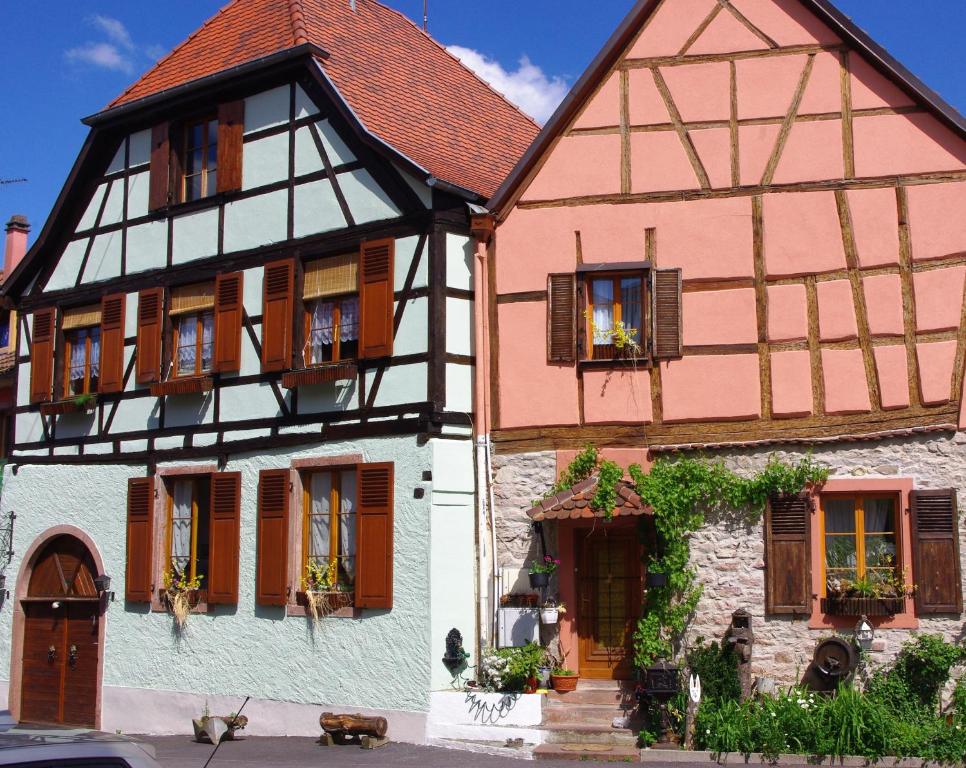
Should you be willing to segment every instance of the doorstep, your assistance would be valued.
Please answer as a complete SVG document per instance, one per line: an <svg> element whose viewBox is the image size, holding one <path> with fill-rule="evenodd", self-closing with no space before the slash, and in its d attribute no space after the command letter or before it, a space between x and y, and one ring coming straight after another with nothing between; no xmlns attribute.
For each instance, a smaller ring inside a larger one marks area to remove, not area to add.
<svg viewBox="0 0 966 768"><path fill-rule="evenodd" d="M540 760L566 760L608 762L639 762L641 753L639 748L619 745L578 743L572 744L555 743L538 745L533 751L533 758Z"/></svg>

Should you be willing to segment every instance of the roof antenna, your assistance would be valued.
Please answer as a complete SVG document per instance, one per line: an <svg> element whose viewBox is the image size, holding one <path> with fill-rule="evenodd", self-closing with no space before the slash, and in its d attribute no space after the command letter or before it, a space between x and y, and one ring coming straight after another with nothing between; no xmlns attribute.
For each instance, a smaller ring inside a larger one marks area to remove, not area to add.
<svg viewBox="0 0 966 768"><path fill-rule="evenodd" d="M423 31L428 33L428 0L424 0L423 4L424 8L423 19Z"/></svg>

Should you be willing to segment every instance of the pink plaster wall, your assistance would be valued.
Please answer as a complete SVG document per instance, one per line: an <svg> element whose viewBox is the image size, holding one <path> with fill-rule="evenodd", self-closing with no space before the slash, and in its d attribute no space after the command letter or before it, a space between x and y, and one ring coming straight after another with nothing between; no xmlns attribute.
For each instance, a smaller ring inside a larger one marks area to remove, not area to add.
<svg viewBox="0 0 966 768"><path fill-rule="evenodd" d="M618 369L609 371L587 371L583 372L584 384L584 415L586 423L635 423L650 422L652 418L652 405L650 393L650 374L646 369Z"/></svg>
<svg viewBox="0 0 966 768"><path fill-rule="evenodd" d="M856 176L876 176L962 169L966 161L966 145L930 114L908 114L901 115L856 116L853 125L855 156Z"/></svg>
<svg viewBox="0 0 966 768"><path fill-rule="evenodd" d="M634 133L630 136L631 157L631 187L633 192L650 192L687 189L698 189L700 184L677 133L673 131Z"/></svg>
<svg viewBox="0 0 966 768"><path fill-rule="evenodd" d="M764 239L767 276L789 276L838 270L846 267L840 227L834 194L830 192L816 192L769 194L764 196L763 205L765 228Z"/></svg>
<svg viewBox="0 0 966 768"><path fill-rule="evenodd" d="M669 113L664 101L659 92L650 69L631 69L628 74L628 95L629 121L632 126L670 123Z"/></svg>
<svg viewBox="0 0 966 768"><path fill-rule="evenodd" d="M822 341L839 341L857 338L857 326L851 285L848 280L821 281L817 285L817 292L819 312L820 337Z"/></svg>
<svg viewBox="0 0 966 768"><path fill-rule="evenodd" d="M966 273L966 266L916 273L913 278L916 310L916 324L919 331L938 331L959 329L964 298L963 286Z"/></svg>
<svg viewBox="0 0 966 768"><path fill-rule="evenodd" d="M821 353L825 390L825 404L827 413L834 414L860 413L870 411L871 405L861 349L840 350L832 349L823 349Z"/></svg>
<svg viewBox="0 0 966 768"><path fill-rule="evenodd" d="M912 186L907 188L910 233L912 242L913 259L917 261L946 257L966 253L966 186L965 182Z"/></svg>
<svg viewBox="0 0 966 768"><path fill-rule="evenodd" d="M734 6L754 24L782 46L802 45L819 43L828 44L839 42L839 38L826 26L814 16L797 0L732 0Z"/></svg>
<svg viewBox="0 0 966 768"><path fill-rule="evenodd" d="M666 421L677 422L710 419L732 420L757 418L760 414L760 384L758 356L749 355L691 356L662 366L662 386L664 398L664 416Z"/></svg>
<svg viewBox="0 0 966 768"><path fill-rule="evenodd" d="M841 147L842 125L841 120L824 120L822 121L797 123L793 127L789 135L773 178L774 183L781 184L844 178L844 161Z"/></svg>
<svg viewBox="0 0 966 768"><path fill-rule="evenodd" d="M708 129L693 130L689 132L692 142L709 178L712 187L718 189L726 189L731 187L730 138L730 130L726 128L706 128Z"/></svg>
<svg viewBox="0 0 966 768"><path fill-rule="evenodd" d="M528 200L557 198L591 194L612 194L620 191L620 173L621 141L618 135L580 135L561 138L545 163L533 180L522 198Z"/></svg>
<svg viewBox="0 0 966 768"><path fill-rule="evenodd" d="M837 53L822 52L815 55L812 71L801 102L798 111L800 115L841 112L841 64Z"/></svg>
<svg viewBox="0 0 966 768"><path fill-rule="evenodd" d="M811 415L813 408L813 403L811 387L810 354L806 351L775 352L771 356L772 396L772 412L777 417L790 417Z"/></svg>
<svg viewBox="0 0 966 768"><path fill-rule="evenodd" d="M661 5L651 16L635 42L631 45L627 54L627 58L644 58L657 56L676 55L688 39L696 27L716 5L716 0L664 0Z"/></svg>
<svg viewBox="0 0 966 768"><path fill-rule="evenodd" d="M757 335L755 291L750 289L745 289L687 293L683 294L683 311L688 320L684 327L684 342L685 346L702 345L756 343Z"/></svg>
<svg viewBox="0 0 966 768"><path fill-rule="evenodd" d="M910 403L909 380L906 348L902 345L874 347L874 355L880 392L881 404L884 409L895 409L908 407Z"/></svg>
<svg viewBox="0 0 966 768"><path fill-rule="evenodd" d="M616 126L620 124L620 79L618 73L613 73L605 81L598 91L590 100L574 124L573 128L595 128L607 126Z"/></svg>
<svg viewBox="0 0 966 768"><path fill-rule="evenodd" d="M917 344L916 349L919 368L921 393L924 404L930 405L948 402L950 398L952 375L957 345L956 341L944 341L935 343Z"/></svg>
<svg viewBox="0 0 966 768"><path fill-rule="evenodd" d="M904 332L900 276L894 275L876 275L863 277L862 281L870 333L874 336L902 336Z"/></svg>
<svg viewBox="0 0 966 768"><path fill-rule="evenodd" d="M739 164L741 181L743 185L756 185L760 184L763 174L771 156L776 141L780 132L780 125L753 125L739 127Z"/></svg>
<svg viewBox="0 0 966 768"><path fill-rule="evenodd" d="M666 82L680 115L685 122L717 120L728 120L730 116L730 84L729 66L726 61L682 66L664 67L659 70Z"/></svg>
<svg viewBox="0 0 966 768"><path fill-rule="evenodd" d="M743 50L761 50L769 47L764 42L745 27L731 13L719 13L690 49L687 52L694 55L724 53Z"/></svg>
<svg viewBox="0 0 966 768"><path fill-rule="evenodd" d="M850 211L860 266L867 267L899 264L899 231L897 202L895 190L891 188L851 190L846 193Z"/></svg>
<svg viewBox="0 0 966 768"><path fill-rule="evenodd" d="M767 332L769 341L795 341L807 339L808 325L806 291L804 285L774 285L767 288Z"/></svg>
<svg viewBox="0 0 966 768"><path fill-rule="evenodd" d="M880 73L869 63L859 55L853 54L849 58L850 62L851 84L851 95L853 109L874 109L884 107L892 107L907 106L913 103L911 98L900 88Z"/></svg>
<svg viewBox="0 0 966 768"><path fill-rule="evenodd" d="M803 55L788 55L770 59L754 58L735 61L737 83L739 119L771 117L784 117L792 101L802 70L808 58Z"/></svg>

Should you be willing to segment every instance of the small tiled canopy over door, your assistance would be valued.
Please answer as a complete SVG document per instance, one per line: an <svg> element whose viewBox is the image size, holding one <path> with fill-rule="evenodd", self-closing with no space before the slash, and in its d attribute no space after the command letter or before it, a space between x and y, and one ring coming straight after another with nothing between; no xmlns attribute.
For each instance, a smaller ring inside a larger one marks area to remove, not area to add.
<svg viewBox="0 0 966 768"><path fill-rule="evenodd" d="M124 378L125 308L126 294L120 293L103 297L101 304L101 342L99 391L107 393L119 392L123 390Z"/></svg>
<svg viewBox="0 0 966 768"><path fill-rule="evenodd" d="M393 343L394 283L394 240L380 240L363 244L361 253L360 304L361 325L360 330L360 356L366 358L378 358L392 355Z"/></svg>
<svg viewBox="0 0 966 768"><path fill-rule="evenodd" d="M918 614L930 614L943 613L960 614L963 610L962 581L959 546L959 533L956 491L951 489L913 491L910 496L912 536L916 610Z"/></svg>
<svg viewBox="0 0 966 768"><path fill-rule="evenodd" d="M375 608L388 609L392 607L393 565L393 463L372 463L357 466L357 518L358 524L357 551L357 571L355 589L355 605L359 608Z"/></svg>
<svg viewBox="0 0 966 768"><path fill-rule="evenodd" d="M30 403L50 402L53 377L53 363L56 311L53 307L35 311L32 327L30 357Z"/></svg>
<svg viewBox="0 0 966 768"><path fill-rule="evenodd" d="M289 513L290 472L286 469L273 470L261 470L259 478L257 520L257 551L256 604L261 605L284 606L287 601Z"/></svg>
<svg viewBox="0 0 966 768"><path fill-rule="evenodd" d="M576 276L572 274L549 274L548 280L547 333L547 359L549 363L571 363L575 361L577 352L576 299Z"/></svg>
<svg viewBox="0 0 966 768"><path fill-rule="evenodd" d="M765 516L766 612L770 614L811 614L812 599L810 551L811 499L806 493L793 495L771 496L767 504Z"/></svg>
<svg viewBox="0 0 966 768"><path fill-rule="evenodd" d="M128 602L150 602L151 598L153 563L153 520L154 498L154 478L150 477L129 478L128 485L127 512L127 553L125 583L125 597Z"/></svg>
<svg viewBox="0 0 966 768"><path fill-rule="evenodd" d="M238 603L241 474L237 471L211 474L211 513L209 533L209 546L208 603L234 605Z"/></svg>

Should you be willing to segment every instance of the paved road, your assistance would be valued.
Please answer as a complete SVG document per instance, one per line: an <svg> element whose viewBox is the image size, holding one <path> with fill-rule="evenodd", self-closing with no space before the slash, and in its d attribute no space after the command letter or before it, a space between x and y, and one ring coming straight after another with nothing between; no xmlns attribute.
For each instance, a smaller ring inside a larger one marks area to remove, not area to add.
<svg viewBox="0 0 966 768"><path fill-rule="evenodd" d="M545 768L575 768L582 765L611 766L616 764L567 761L526 762L508 757L496 757L460 751L400 744L390 744L374 750L364 750L355 746L321 747L317 740L305 738L254 738L224 743L210 764L211 768L330 768L362 768L390 766L404 768ZM212 746L194 743L189 737L139 737L155 745L158 760L164 768L201 768L211 754ZM686 768L685 763L667 764L648 763L648 768Z"/></svg>

